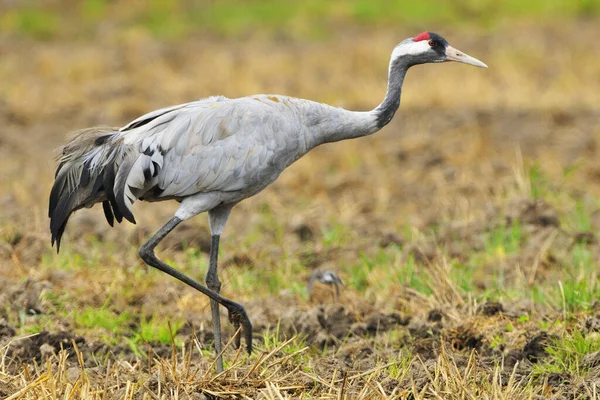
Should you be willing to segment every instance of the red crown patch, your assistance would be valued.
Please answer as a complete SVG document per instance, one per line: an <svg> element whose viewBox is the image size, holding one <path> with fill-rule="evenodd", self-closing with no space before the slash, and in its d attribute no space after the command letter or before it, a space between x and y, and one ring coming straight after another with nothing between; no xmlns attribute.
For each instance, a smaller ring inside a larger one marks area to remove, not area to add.
<svg viewBox="0 0 600 400"><path fill-rule="evenodd" d="M414 42L417 42L425 40L429 40L430 38L430 36L428 32L424 32L415 37L413 39Z"/></svg>

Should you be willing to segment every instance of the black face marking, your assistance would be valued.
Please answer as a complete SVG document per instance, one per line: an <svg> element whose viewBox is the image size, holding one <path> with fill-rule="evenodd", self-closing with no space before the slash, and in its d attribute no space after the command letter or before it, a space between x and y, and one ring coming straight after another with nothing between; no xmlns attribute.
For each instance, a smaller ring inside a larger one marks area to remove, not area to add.
<svg viewBox="0 0 600 400"><path fill-rule="evenodd" d="M445 57L445 54L446 48L449 44L448 43L443 37L438 34L431 32L429 32L430 38L429 43L434 45L430 47L441 57Z"/></svg>
<svg viewBox="0 0 600 400"><path fill-rule="evenodd" d="M432 32L428 32L429 36L427 42L430 46L430 48L419 54L408 54L398 58L392 68L401 68L403 67L408 68L415 65L429 63L446 61L446 49L449 44L442 36Z"/></svg>

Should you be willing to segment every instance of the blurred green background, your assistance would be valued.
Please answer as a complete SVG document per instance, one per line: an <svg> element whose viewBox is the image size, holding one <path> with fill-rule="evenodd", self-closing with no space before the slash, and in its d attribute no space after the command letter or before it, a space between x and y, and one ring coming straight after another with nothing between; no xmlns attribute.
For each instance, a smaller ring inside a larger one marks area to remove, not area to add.
<svg viewBox="0 0 600 400"><path fill-rule="evenodd" d="M45 1L8 2L0 17L0 30L11 34L31 36L42 39L63 38L73 36L79 39L89 38L106 30L116 28L120 29L141 28L149 30L156 37L173 39L192 34L213 34L232 37L260 34L285 37L317 39L334 35L342 28L359 26L376 28L400 25L409 28L427 26L461 27L478 28L488 31L514 23L518 20L533 20L550 23L570 18L587 18L598 16L600 12L600 2L595 0L502 0L449 0L427 1L353 0L308 0L302 1L278 0L221 0L217 1L163 0L117 0Z"/></svg>

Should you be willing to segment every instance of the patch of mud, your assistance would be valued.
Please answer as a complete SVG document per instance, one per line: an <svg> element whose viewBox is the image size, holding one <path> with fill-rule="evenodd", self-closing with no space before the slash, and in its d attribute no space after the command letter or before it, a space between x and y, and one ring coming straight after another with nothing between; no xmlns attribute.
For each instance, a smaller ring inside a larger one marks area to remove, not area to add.
<svg viewBox="0 0 600 400"><path fill-rule="evenodd" d="M539 362L548 356L547 348L552 345L552 341L558 337L543 331L542 332L538 332L528 338L522 348L511 348L505 349L504 361L506 368L512 368L516 363L525 361L531 365Z"/></svg>
<svg viewBox="0 0 600 400"><path fill-rule="evenodd" d="M523 357L532 362L537 362L548 355L546 348L552 345L552 340L556 340L559 337L552 335L550 335L546 332L542 332L529 339L522 350Z"/></svg>
<svg viewBox="0 0 600 400"><path fill-rule="evenodd" d="M338 304L318 305L310 310L291 309L281 317L281 330L292 335L297 334L307 338L308 343L322 349L326 346L337 346L344 338L355 337L373 336L407 324L409 320L394 312L387 314L376 311L370 314L362 316L355 312L348 310L344 305Z"/></svg>
<svg viewBox="0 0 600 400"><path fill-rule="evenodd" d="M518 199L510 202L507 208L506 218L509 226L514 220L524 224L545 227L551 226L554 227L559 227L560 225L558 214L555 209L542 200Z"/></svg>
<svg viewBox="0 0 600 400"><path fill-rule="evenodd" d="M41 314L45 312L44 306L41 300L41 295L52 286L50 282L44 280L26 279L25 281L16 283L10 280L4 280L0 281L0 304L7 304L11 310L18 313L23 313L26 315L32 315ZM0 316L3 314L0 310Z"/></svg>
<svg viewBox="0 0 600 400"><path fill-rule="evenodd" d="M86 341L83 337L78 336L70 332L60 332L52 333L45 331L40 332L40 333L20 338L12 338L7 345L7 357L29 363L35 360L38 362L49 356L56 354L61 350L72 350L75 345L81 348L85 345Z"/></svg>
<svg viewBox="0 0 600 400"><path fill-rule="evenodd" d="M6 323L4 322L0 322L0 341L2 341L6 338L10 338L16 335L16 331Z"/></svg>
<svg viewBox="0 0 600 400"><path fill-rule="evenodd" d="M486 302L480 305L479 305L477 309L477 313L486 316L491 316L496 315L503 312L504 308L502 304L498 302Z"/></svg>
<svg viewBox="0 0 600 400"><path fill-rule="evenodd" d="M481 332L477 331L475 327L468 323L453 329L450 329L445 332L446 340L455 351L462 352L466 350L478 350L482 349L484 336Z"/></svg>

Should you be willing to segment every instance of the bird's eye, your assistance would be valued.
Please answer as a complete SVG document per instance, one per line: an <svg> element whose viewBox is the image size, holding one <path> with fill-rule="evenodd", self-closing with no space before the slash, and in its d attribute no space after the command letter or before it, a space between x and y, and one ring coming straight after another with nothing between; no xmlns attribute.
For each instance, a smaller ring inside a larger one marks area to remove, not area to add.
<svg viewBox="0 0 600 400"><path fill-rule="evenodd" d="M433 40L430 40L428 43L430 47L433 47L434 45L435 44Z"/></svg>

